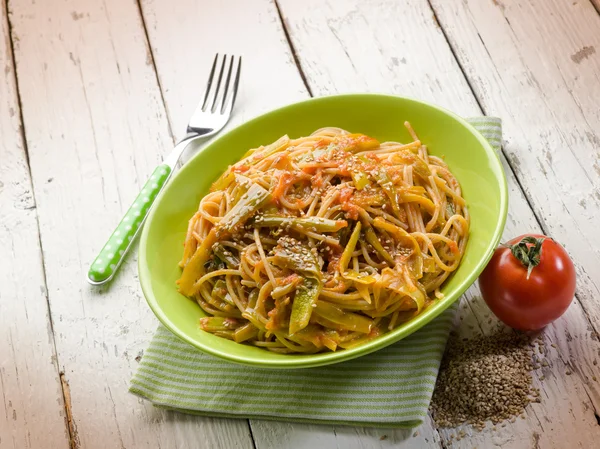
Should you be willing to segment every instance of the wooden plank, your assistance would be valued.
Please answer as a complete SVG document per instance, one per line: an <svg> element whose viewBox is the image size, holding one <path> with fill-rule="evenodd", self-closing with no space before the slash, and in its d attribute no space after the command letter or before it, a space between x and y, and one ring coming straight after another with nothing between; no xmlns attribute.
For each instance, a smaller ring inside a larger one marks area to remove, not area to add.
<svg viewBox="0 0 600 449"><path fill-rule="evenodd" d="M3 406L0 416L0 447L16 449L38 447L67 447L69 442L63 405L63 398L46 295L46 289L39 238L37 214L23 139L6 9L3 1L0 5L0 137L0 246L0 402Z"/></svg>
<svg viewBox="0 0 600 449"><path fill-rule="evenodd" d="M349 91L385 92L412 96L444 106L464 116L480 114L475 97L464 94L470 90L440 31L435 26L431 11L423 1L389 2L380 0L368 2L330 0L321 2L314 0L300 3L289 0L279 1L289 32L310 86L316 96Z"/></svg>
<svg viewBox="0 0 600 449"><path fill-rule="evenodd" d="M597 356L598 320L599 308L596 300L599 282L597 240L592 217L598 216L597 144L598 140L598 78L600 59L594 50L598 48L600 19L588 2L575 2L567 5L555 2L463 2L435 2L434 7L450 41L477 95L486 111L503 116L511 139L506 142L505 151L547 233L556 236L567 248L575 260L578 270L578 298L587 321L580 320L578 326L564 319L552 326L554 343L558 348L552 355L562 368L547 369L546 378L568 377L579 394L588 396L592 405L586 404L576 412L582 418L572 426L549 427L552 432L535 435L541 446L570 446L583 435L596 434L599 399ZM572 411L556 405L555 414L562 419L571 419ZM556 385L544 385L544 393L567 395ZM590 437L585 447L598 445ZM574 306L569 309L569 316L578 309ZM570 377L563 374L575 371Z"/></svg>
<svg viewBox="0 0 600 449"><path fill-rule="evenodd" d="M589 2L573 2L566 6L561 2L534 1L510 3L466 2L454 7L445 2L434 2L435 7L450 39L484 108L502 114L513 138L504 146L508 157L546 231L560 240L574 258L578 271L577 295L591 324L590 333L597 336L600 307L597 301L600 283L598 236L594 219L600 212L599 156L598 151L600 114L597 101L600 97L600 41L600 17ZM598 384L586 374L586 391L592 399L596 410L600 408ZM488 89L491 82L501 85L503 90ZM510 70L504 70L504 63L511 60ZM520 99L511 102L505 98Z"/></svg>
<svg viewBox="0 0 600 449"><path fill-rule="evenodd" d="M294 45L312 91L319 95L351 90L377 90L412 96L435 102L465 115L475 115L481 112L426 2L418 1L392 3L383 1L366 3L357 1L298 2L283 0L280 4ZM494 432L487 430L468 439L453 443L453 447L489 447L497 443L509 447L530 447L537 440L541 447L562 447L580 444L584 447L592 447L599 435L590 394L595 394L588 382L599 373L594 361L600 348L577 301L563 318L545 331L544 336L548 346L547 357L550 366L536 373L536 383L543 389L544 401L530 407L526 419ZM539 226L510 168L503 158L509 182L510 196L510 211L505 233L506 238L528 231L540 231ZM476 287L472 287L466 297L467 310L463 311L463 331L491 333L496 326L494 320L489 324L489 311L479 296ZM450 444L450 432L442 431L445 444ZM567 367L573 367L574 375L566 376ZM509 127L505 137L510 141L513 137ZM276 447L276 440L271 438L270 447ZM543 383L539 379L543 376L547 379Z"/></svg>
<svg viewBox="0 0 600 449"><path fill-rule="evenodd" d="M242 73L235 111L228 126L232 127L266 111L291 102L307 98L307 92L299 75L280 24L275 6L268 0L226 0L208 4L194 0L183 0L176 2L165 0L141 0L142 10L170 121L177 136L184 136L187 123L205 87L206 77L210 70L215 53L237 54L243 57ZM244 30L242 39L240 30Z"/></svg>
<svg viewBox="0 0 600 449"><path fill-rule="evenodd" d="M596 331L600 330L600 307L596 300L600 292L599 248L600 240L593 218L600 212L600 164L597 149L600 138L598 127L600 116L597 101L600 96L600 17L589 2L564 3L555 1L515 2L434 2L435 8L453 46L486 112L502 115L509 138L506 143L505 151L544 228L562 242L575 260L578 273L578 295Z"/></svg>
<svg viewBox="0 0 600 449"><path fill-rule="evenodd" d="M148 342L158 323L142 297L137 280L135 256L130 256L111 286L95 289L86 284L85 275L89 264L154 167L173 144L136 2L113 0L101 2L12 0L10 19L14 35L18 80L35 194L37 200L49 295L60 367L64 372L65 393L70 399L75 446L85 448L213 448L252 448L247 423L240 421L178 416L155 408L127 393L129 380L137 364L136 360ZM23 294L39 295L39 282L28 284L21 273ZM18 265L24 270L32 261L23 253ZM52 368L48 354L43 360L39 370ZM30 334L46 340L46 324L38 332ZM28 422L32 432L43 418ZM40 444L35 447L61 447L61 444ZM23 193L25 206L31 203L28 194ZM31 254L36 255L35 244L30 241ZM14 188L25 193L26 184ZM34 275L40 277L39 269L34 266Z"/></svg>
<svg viewBox="0 0 600 449"><path fill-rule="evenodd" d="M438 50L439 45L446 46L443 38L436 32L421 33L424 21L430 20L431 14L424 15L427 7L419 9L409 4L393 4L390 11L373 2L367 5L360 2L305 2L281 1L280 5L289 33L312 91L316 96L348 91L400 91L404 84L410 91L419 90L419 97L431 101L441 97L447 102L446 106L459 105L457 112L468 115L477 114L477 104L471 96L471 103L461 99L466 84L450 52L443 53ZM282 440L302 442L300 447L441 447L439 436L430 419L417 430L405 431L382 429L360 429L336 427L334 433L322 426L277 426L268 422L253 423L253 433L258 447L276 448ZM450 76L445 86L430 78L431 83L419 83L411 72L417 67L422 67L423 73L434 73L441 67L452 67L453 63L455 70L445 74ZM408 38L412 31L420 35L419 46L400 54L381 41L399 42ZM428 56L426 50L435 49L441 63ZM383 18L388 14L395 19L393 23ZM379 34L374 25L378 28L385 25Z"/></svg>

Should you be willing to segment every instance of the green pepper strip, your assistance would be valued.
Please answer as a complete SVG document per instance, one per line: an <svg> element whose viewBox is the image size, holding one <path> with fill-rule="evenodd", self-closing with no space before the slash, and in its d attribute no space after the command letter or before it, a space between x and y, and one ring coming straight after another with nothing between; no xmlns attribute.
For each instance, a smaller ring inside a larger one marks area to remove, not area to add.
<svg viewBox="0 0 600 449"><path fill-rule="evenodd" d="M386 172L383 168L378 171L377 176L377 181L384 191L390 200L393 211L397 214L399 214L399 206L397 197L397 193L393 183Z"/></svg>
<svg viewBox="0 0 600 449"><path fill-rule="evenodd" d="M362 222L358 221L350 238L344 250L340 259L339 268L341 273L344 273L347 269L349 261L359 239L361 228L361 223Z"/></svg>
<svg viewBox="0 0 600 449"><path fill-rule="evenodd" d="M231 253L231 251L221 244L214 245L213 253L222 261L226 264L229 269L238 269L240 265L240 261L235 255Z"/></svg>
<svg viewBox="0 0 600 449"><path fill-rule="evenodd" d="M317 301L314 309L314 313L329 321L337 324L342 328L363 333L369 333L373 324L373 321L363 316L353 313L344 311L338 307L330 303L323 301Z"/></svg>
<svg viewBox="0 0 600 449"><path fill-rule="evenodd" d="M254 183L235 205L222 219L217 225L216 227L220 233L224 231L232 233L238 225L243 224L247 219L270 199L270 195L268 191L258 184Z"/></svg>
<svg viewBox="0 0 600 449"><path fill-rule="evenodd" d="M205 317L200 319L200 326L202 330L210 332L234 330L240 326L240 322L232 318L218 317Z"/></svg>
<svg viewBox="0 0 600 449"><path fill-rule="evenodd" d="M345 227L347 227L347 221L343 220L335 220L318 217L303 217L299 218L274 215L264 215L255 219L255 227L276 227L297 226L308 230L312 230L316 232L336 232Z"/></svg>
<svg viewBox="0 0 600 449"><path fill-rule="evenodd" d="M370 226L365 230L366 238L367 242L372 245L374 249L378 252L381 257L393 267L395 263L391 255L384 249L372 228Z"/></svg>
<svg viewBox="0 0 600 449"><path fill-rule="evenodd" d="M369 179L368 175L364 172L359 170L355 171L351 171L351 175L355 186L357 190L361 190L365 188L369 183Z"/></svg>
<svg viewBox="0 0 600 449"><path fill-rule="evenodd" d="M258 298L258 289L253 289L248 296L248 303L247 308L254 309L256 306Z"/></svg>
<svg viewBox="0 0 600 449"><path fill-rule="evenodd" d="M227 303L232 306L236 306L228 291L227 286L225 281L219 278L215 283L212 290L211 298L216 298Z"/></svg>
<svg viewBox="0 0 600 449"><path fill-rule="evenodd" d="M215 191L224 190L233 182L235 178L235 174L229 169L221 175L218 180L214 182L211 187L211 191Z"/></svg>
<svg viewBox="0 0 600 449"><path fill-rule="evenodd" d="M287 268L296 272L313 274L310 277L320 278L321 273L316 256L310 251L310 249L293 239L290 239L291 244L284 246L276 246L273 261L274 264L281 267Z"/></svg>
<svg viewBox="0 0 600 449"><path fill-rule="evenodd" d="M255 338L258 334L259 330L254 326L250 323L248 323L243 326L235 330L234 335L234 341L239 343Z"/></svg>
<svg viewBox="0 0 600 449"><path fill-rule="evenodd" d="M305 328L308 324L312 313L313 307L321 291L322 287L321 282L314 278L305 278L302 283L298 287L293 302L288 333L293 334Z"/></svg>
<svg viewBox="0 0 600 449"><path fill-rule="evenodd" d="M212 251L212 246L218 241L217 237L216 228L213 228L203 240L190 260L185 266L181 277L179 281L179 289L180 293L186 296L191 296L197 291L193 288L195 281L205 274L206 270L204 266L208 260Z"/></svg>

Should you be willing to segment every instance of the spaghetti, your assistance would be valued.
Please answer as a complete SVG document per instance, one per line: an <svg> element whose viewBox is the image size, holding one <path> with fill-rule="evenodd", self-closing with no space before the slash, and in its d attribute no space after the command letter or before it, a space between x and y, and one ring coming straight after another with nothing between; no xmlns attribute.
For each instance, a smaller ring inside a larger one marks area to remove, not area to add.
<svg viewBox="0 0 600 449"><path fill-rule="evenodd" d="M441 158L430 155L407 121L413 141L407 144L392 142L379 143L376 139L337 128L323 128L306 137L290 140L286 135L269 145L250 150L241 160L227 169L200 202L199 210L190 220L181 264L183 272L178 284L181 293L197 301L208 316L200 319L200 328L221 337L282 353L312 353L350 347L367 341L421 313L429 304L443 296L439 287L457 267L464 252L469 230L469 217L459 184Z"/></svg>

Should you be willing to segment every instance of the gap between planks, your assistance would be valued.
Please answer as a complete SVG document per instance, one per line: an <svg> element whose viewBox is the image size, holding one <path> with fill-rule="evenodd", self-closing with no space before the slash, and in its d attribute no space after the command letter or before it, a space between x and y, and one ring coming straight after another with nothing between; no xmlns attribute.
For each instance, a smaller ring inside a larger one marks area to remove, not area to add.
<svg viewBox="0 0 600 449"><path fill-rule="evenodd" d="M80 445L79 437L78 437L76 425L73 419L72 409L71 404L71 397L69 385L64 373L62 371L59 373L60 377L61 386L63 394L64 407L66 414L65 419L69 434L69 439L70 449L79 449Z"/></svg>
<svg viewBox="0 0 600 449"><path fill-rule="evenodd" d="M470 78L467 74L463 64L457 54L456 47L449 38L446 31L440 22L437 13L430 0L426 0L432 12L433 17L441 32L467 84L483 115L487 115L487 112L481 100L476 93ZM502 144L501 149L513 176L521 192L533 214L536 221L543 234L547 235L549 231L544 224L532 202L531 198L528 196L521 180L517 174L514 161L505 150ZM580 295L577 291L574 296L581 306L584 315L588 323L594 330L599 339L600 335L594 325L585 306L580 300ZM600 15L600 0L590 0L592 4ZM485 42L480 38L482 45L487 48ZM594 406L595 412L597 412L596 407Z"/></svg>
<svg viewBox="0 0 600 449"><path fill-rule="evenodd" d="M440 30L449 49L460 70L472 96L475 100L478 106L480 111L483 115L488 115L482 103L475 90L470 78L468 76L462 63L458 57L455 46L451 42L446 31L440 22L437 13L430 0L426 0L429 7L433 15L433 19ZM521 193L525 199L534 216L537 223L542 231L542 232L546 232L541 220L532 204L530 199L526 194L521 181L516 173L513 165L505 152L503 144L501 146L501 150L505 157L508 165Z"/></svg>
<svg viewBox="0 0 600 449"><path fill-rule="evenodd" d="M282 25L286 31L286 35L287 33L287 29L286 25L282 19ZM297 66L298 70L302 73L302 69L298 62L297 61ZM163 103L165 108L167 108L167 104L164 101L164 97L163 99ZM160 92L161 90L161 95L164 95L163 91L161 86ZM171 123L172 122L168 121L169 125L169 129L171 127ZM145 25L145 22L142 14L142 20ZM157 73L156 68L154 66L155 74ZM152 46L148 45L151 52L151 50ZM463 71L463 75L464 75L464 71L461 66L461 71ZM291 48L293 53L294 52L294 48ZM292 47L291 44L291 40L290 43L290 47ZM44 273L45 271L45 265L44 267ZM307 82L304 79L305 83ZM308 86L307 84L307 88L309 88ZM475 98L477 98L476 95ZM159 84L160 86L160 81ZM512 165L511 168L512 170Z"/></svg>
<svg viewBox="0 0 600 449"><path fill-rule="evenodd" d="M278 17L286 39L290 51L292 55L294 63L309 95L312 99L314 96L311 87L308 81L295 47L290 35L287 24L284 17L280 6L278 0L272 0L275 7L277 11Z"/></svg>
<svg viewBox="0 0 600 449"><path fill-rule="evenodd" d="M432 12L435 22L439 28L467 84L483 115L487 115L486 109L478 96L470 78L467 74L463 64L457 55L457 51L455 46L449 38L446 31L439 21L437 13L430 0L426 0ZM502 144L501 149L503 154L522 195L526 201L542 233L547 235L549 231L544 224L526 191L520 178L517 174L514 161L505 150ZM587 309L580 299L580 293L575 292L574 298L580 305L587 323L594 329L596 336L600 338L600 335L596 329ZM590 0L598 12L600 15L600 0ZM596 417L598 417L598 410L595 405L593 400L590 399ZM486 47L485 43L481 40L483 46Z"/></svg>
<svg viewBox="0 0 600 449"><path fill-rule="evenodd" d="M315 42L322 42L320 31L326 28L320 21L318 26L309 20L312 16L316 15L327 16L323 11L316 11L314 14L301 12L301 8L296 8L292 7L293 3L291 1L286 5L287 2L280 1L285 6L283 9L286 13L288 8L295 11L297 15L302 17L296 17L295 23L291 18L289 12L286 17L288 21L292 26L293 31L292 36L300 42L298 46L302 61L309 70L309 74L308 78L312 80L316 79L314 86L318 92L331 93L332 82L337 78L342 81L343 89L353 88L353 86L366 84L367 88L374 86L378 89L387 82L390 89L400 90L407 88L404 85L399 87L394 85L394 77L401 73L398 69L391 68L388 74L392 78L386 78L378 81L376 85L373 83L369 84L370 79L364 79L364 71L355 78L350 77L344 78L348 70L344 69L343 63L348 62L340 58L341 65L335 71L332 66L326 67L330 57L330 53L318 50L318 45L311 49L310 43L311 35ZM511 186L511 195L522 198L514 204L518 208L511 211L518 212L520 207L526 216L519 218L517 217L511 218L509 212L509 218L507 230L511 229L511 232L520 231L519 233L534 229L539 230L536 219L530 207L527 203L523 194L522 187L515 182L510 167L506 166L506 169L509 180L509 186L511 178L513 181L513 186ZM583 312L578 310L579 302L580 301L576 300L574 306L567 315L568 316L546 334L548 338L557 342L562 341L559 334L557 337L557 332L565 330L564 325L568 322L576 322L572 320L579 319L582 324L588 324L589 319L583 316ZM349 42L356 44L348 36L350 32L349 29L356 31L353 27L357 23L350 25L351 21L350 17L352 13L361 12L366 12L354 9L350 12L350 7L346 10L340 6L342 2L330 2L335 10L342 10L341 14L330 20L336 20L346 26L346 37ZM366 45L360 49L357 49L355 53L359 59L359 64L355 64L358 66L371 63L372 58L376 64L382 64L384 61L377 55L377 49L372 46ZM573 388L579 388L578 382L585 384L585 379L581 374L576 381L568 381L565 377L563 384L559 385L560 391L567 385L567 391L574 392ZM465 94L457 92L458 96L453 97L449 96L447 100L452 99L455 103L458 99L458 104L465 103L461 98L466 98L468 90L465 84ZM482 315L482 311L486 306L479 301L476 301L480 304L469 304L473 313L477 308L480 311L474 315ZM403 42L399 34L382 34L388 41ZM380 50L383 56L389 58L391 55L398 54L393 51L383 51L391 49L383 45ZM562 357L556 359L556 353L552 354L562 369L561 361L564 362ZM457 73L464 78L465 74L463 69L459 70L457 66ZM550 391L555 395L559 392L551 389L554 385L546 385L547 388L550 387ZM430 9L423 6L424 14L430 14ZM469 109L469 114L475 114L475 106ZM426 94L434 93L436 96L439 92L435 92L425 89ZM371 57L365 56L367 51L377 56ZM478 294L475 287L469 295ZM587 408L587 404L583 410L576 411L581 415ZM323 59L318 59L324 55L318 53L326 53L327 58ZM443 87L451 87L448 81ZM480 329L487 328L490 326L481 326ZM324 32L322 37L326 38L326 32ZM346 56L350 58L347 51L345 51ZM350 62L352 66L356 70L355 65ZM348 79L352 81L344 84ZM396 75L391 75L392 70ZM420 84L415 83L417 88ZM372 76L369 78L378 79ZM451 88L448 95L451 95ZM373 14L369 18L373 19ZM405 82L410 83L410 79ZM581 318L576 318L578 314ZM337 91L334 87L333 92ZM569 335L566 339L570 339ZM428 84L425 81L424 85Z"/></svg>
<svg viewBox="0 0 600 449"><path fill-rule="evenodd" d="M141 25L143 30L146 43L147 57L147 61L151 63L158 88L160 94L161 102L166 111L168 132L174 145L176 144L176 139L171 122L168 118L169 116L169 109L165 98L164 89L161 83L156 64L156 60L150 43L150 39L146 22L143 11L142 0L136 0L137 8Z"/></svg>
<svg viewBox="0 0 600 449"><path fill-rule="evenodd" d="M37 212L37 202L30 162L29 150L26 135L25 123L23 117L23 111L21 94L16 67L15 48L13 37L13 29L11 19L11 9L10 0L5 0L4 5L4 10L6 13L6 23L8 28L9 54L9 62L12 67L12 71L19 117L20 129L20 136L24 151L27 167L28 175L31 180L33 203L36 210L35 217L38 243L40 250L40 257L43 286L52 343L52 348L55 359L55 364L60 380L65 418L64 418L66 430L68 435L71 449L76 449L79 447L70 404L70 394L64 372L59 370L60 363L56 346L56 342L54 332L54 326L48 292L46 268L43 246L41 241L40 224Z"/></svg>
<svg viewBox="0 0 600 449"><path fill-rule="evenodd" d="M72 246L86 244L85 254L55 250L61 240L53 235L52 229L73 229L75 225L64 218L80 218L82 198L104 200L107 207L96 214L102 220L94 220L86 237L89 242L104 219L104 227L110 226L108 214L117 215L121 199L120 189L131 192L138 187L138 179L159 161L154 149L171 145L155 80L156 75L144 60L148 46L137 20L138 10L135 4L107 1L101 4L77 3L78 13L72 9L76 1L65 1L48 10L45 5L23 2L11 17L15 36L15 58L19 64L18 74L24 106L23 115L29 126L27 130L32 171L35 176L40 232L46 250L44 265L54 321L54 338L61 360L61 370L68 373L68 384L62 383L56 374L58 398L62 387L69 386L66 396L71 398L72 421L77 424L80 446L112 447L112 436L124 446L156 447L162 440L197 448L204 441L198 437L199 429L206 429L205 441L212 436L227 448L234 442L250 448L248 433L243 423L183 418L173 422L170 412L157 410L127 394L125 384L134 365L128 352L148 341L151 334L140 326L146 320L155 329L156 321L139 294L133 275L128 282L122 275L105 307L107 288L92 297L89 287L74 291L83 282L83 267L91 254L91 245L78 240L76 231L71 237ZM70 110L63 108L63 117L72 120L69 128L50 111L43 115L43 108L54 105L55 111L68 103L76 106ZM53 199L47 187L55 172L62 184L52 183L52 189L64 195L57 208L49 207ZM141 108L125 108L108 113L111 98L116 106L130 100L139 101ZM111 329L115 320L103 320L111 310L123 319L121 329ZM132 147L132 141L141 144L133 159L125 152L112 150ZM117 382L122 393L113 400L110 389L104 388L110 382ZM71 151L64 159L52 163L62 146ZM113 355L106 345L106 341L118 343ZM93 418L86 411L95 409L103 412ZM122 38L118 46L113 45L113 33ZM56 81L52 88L43 89L46 80ZM136 324L136 332L129 334L128 322ZM61 397L61 430L67 433L64 423ZM82 187L73 196L66 187ZM84 351L86 344L90 349L102 346L104 351ZM88 176L85 184L79 168L96 178ZM114 183L114 173L128 180ZM93 39L93 45L80 45L85 38ZM131 264L125 264L122 270L131 273ZM67 215L53 213L60 208L67 211ZM53 38L63 44L50 46ZM105 180L96 176L98 172L107 176ZM113 113L122 120L111 121ZM124 422L128 432L119 431ZM101 363L104 372L94 369ZM80 331L72 338L74 328ZM60 139L67 143L51 143ZM63 322L63 313L70 323Z"/></svg>
<svg viewBox="0 0 600 449"><path fill-rule="evenodd" d="M288 29L288 25L284 16L278 0L272 0L277 12L278 17L287 43L295 65L307 91L310 98L314 98L314 94L303 67L292 38ZM448 449L442 437L439 433L437 426L429 413L430 421L433 424L432 429L437 437L436 441L441 449ZM252 429L251 420L248 420L251 431L252 439L256 449L256 444L254 436L252 433ZM334 425L332 429L334 436L337 440L337 433ZM433 8L430 7L433 14Z"/></svg>
<svg viewBox="0 0 600 449"><path fill-rule="evenodd" d="M148 30L148 28L144 14L142 2L141 0L136 0L137 8L140 20L144 33L148 55L148 60L151 62L158 87L162 104L166 112L168 130L174 145L176 144L176 138L173 129L173 124L171 123L169 107L165 99L165 92L159 76L154 53L152 47ZM250 419L245 419L253 449L257 449L257 446ZM294 55L294 60L297 61L295 54ZM72 447L72 449L76 449L76 447ZM308 87L303 77L306 86Z"/></svg>

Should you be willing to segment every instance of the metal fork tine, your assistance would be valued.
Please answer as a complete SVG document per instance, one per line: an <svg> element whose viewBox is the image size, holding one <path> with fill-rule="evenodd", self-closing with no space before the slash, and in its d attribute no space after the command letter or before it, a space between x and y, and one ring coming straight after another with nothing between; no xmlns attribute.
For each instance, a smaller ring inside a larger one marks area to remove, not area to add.
<svg viewBox="0 0 600 449"><path fill-rule="evenodd" d="M220 109L220 113L223 114L225 109L225 106L229 89L229 87L233 66L234 61L234 57L235 56L231 55L230 60L228 72L224 87L224 91Z"/></svg>
<svg viewBox="0 0 600 449"><path fill-rule="evenodd" d="M235 101L237 94L240 78L241 69L242 63L242 58L240 55L239 60L238 67L235 80L234 87L232 105L233 108Z"/></svg>
<svg viewBox="0 0 600 449"><path fill-rule="evenodd" d="M214 96L210 110L213 114L215 111L217 102L219 97L219 93L224 72L226 63L227 55L223 55L223 59L222 61L218 79L215 91Z"/></svg>
<svg viewBox="0 0 600 449"><path fill-rule="evenodd" d="M224 114L229 114L233 108L236 98L238 90L239 83L242 63L242 59L241 55L238 59L238 63L236 73L235 79L233 83L232 92L225 108Z"/></svg>
<svg viewBox="0 0 600 449"><path fill-rule="evenodd" d="M205 93L204 98L201 109L203 110L206 108L207 102L212 84L215 70L219 54L217 53L215 56L211 70L208 81Z"/></svg>

